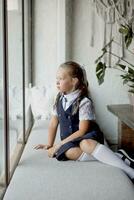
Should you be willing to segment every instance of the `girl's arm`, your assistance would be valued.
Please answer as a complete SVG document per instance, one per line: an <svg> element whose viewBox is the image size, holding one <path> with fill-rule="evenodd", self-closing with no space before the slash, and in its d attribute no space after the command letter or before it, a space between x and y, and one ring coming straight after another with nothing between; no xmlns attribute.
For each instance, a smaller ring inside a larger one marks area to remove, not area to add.
<svg viewBox="0 0 134 200"><path fill-rule="evenodd" d="M90 120L82 120L81 122L80 120L79 126L79 130L75 132L66 138L67 139L62 140L60 144L62 145L72 140L82 136L89 131L90 127Z"/></svg>
<svg viewBox="0 0 134 200"><path fill-rule="evenodd" d="M50 121L48 129L48 144L51 148L53 146L55 139L57 131L58 125L59 124L58 117L53 115Z"/></svg>
<svg viewBox="0 0 134 200"><path fill-rule="evenodd" d="M53 152L55 152L64 144L70 141L82 136L87 133L90 129L90 127L91 123L90 125L91 120L94 120L95 118L94 111L92 103L88 98L84 98L81 102L79 106L79 121L80 119L79 126L79 130L73 133L68 137L60 142L60 143L53 147Z"/></svg>
<svg viewBox="0 0 134 200"><path fill-rule="evenodd" d="M39 144L33 148L38 149L48 149L53 146L55 139L57 131L57 129L59 122L57 116L55 116L53 115L50 121L48 129L48 144Z"/></svg>
<svg viewBox="0 0 134 200"><path fill-rule="evenodd" d="M65 139L63 140L58 144L54 146L48 150L48 155L49 157L53 157L54 155L62 145L72 140L82 136L86 133L88 132L90 125L90 120L82 120L81 122L80 120L79 126L79 130L75 132L71 135Z"/></svg>

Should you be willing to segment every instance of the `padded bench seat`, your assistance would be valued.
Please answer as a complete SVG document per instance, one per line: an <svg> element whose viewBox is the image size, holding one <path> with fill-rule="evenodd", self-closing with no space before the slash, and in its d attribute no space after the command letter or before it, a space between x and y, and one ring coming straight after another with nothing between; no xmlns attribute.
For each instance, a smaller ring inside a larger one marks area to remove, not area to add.
<svg viewBox="0 0 134 200"><path fill-rule="evenodd" d="M110 166L96 161L83 162L71 161L63 161L59 162L54 158L48 158L46 151L38 150L39 151L32 149L36 144L43 143L47 143L47 133L48 121L36 121L33 128L19 163L17 167L10 183L8 187L5 195L4 200L83 200L112 200L116 199L121 200L134 200L134 187L133 185L125 173L121 170L115 167Z"/></svg>

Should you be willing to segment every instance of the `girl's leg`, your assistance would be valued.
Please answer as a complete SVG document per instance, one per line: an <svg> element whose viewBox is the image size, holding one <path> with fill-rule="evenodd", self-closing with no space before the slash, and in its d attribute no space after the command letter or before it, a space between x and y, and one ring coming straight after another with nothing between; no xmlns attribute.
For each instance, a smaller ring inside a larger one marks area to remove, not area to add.
<svg viewBox="0 0 134 200"><path fill-rule="evenodd" d="M94 140L90 139L85 139L87 140L82 140L80 143L80 147L82 151L90 154L96 158L98 160L106 164L107 164L120 168L132 179L134 178L134 170L127 165L111 150L107 147L103 145L98 143Z"/></svg>
<svg viewBox="0 0 134 200"><path fill-rule="evenodd" d="M82 151L79 147L73 147L75 148L71 148L65 152L66 157L71 160L77 160L83 152Z"/></svg>
<svg viewBox="0 0 134 200"><path fill-rule="evenodd" d="M95 161L96 159L91 155L87 153L83 152L77 160L78 161L83 161L81 162L85 161L83 162L88 161Z"/></svg>

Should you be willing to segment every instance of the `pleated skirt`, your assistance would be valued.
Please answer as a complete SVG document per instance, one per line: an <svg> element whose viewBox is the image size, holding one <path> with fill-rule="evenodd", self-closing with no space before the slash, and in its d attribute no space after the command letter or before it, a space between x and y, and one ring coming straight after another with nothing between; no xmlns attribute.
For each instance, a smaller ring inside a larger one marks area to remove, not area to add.
<svg viewBox="0 0 134 200"><path fill-rule="evenodd" d="M65 154L65 152L71 148L78 147L79 147L80 142L84 139L91 139L96 141L102 144L104 144L104 138L103 134L99 128L97 124L97 128L94 128L96 129L91 131L91 132L85 134L84 136L80 137L77 138L73 140L68 142L61 146L55 155L56 159L60 161L64 161L68 160L68 159Z"/></svg>

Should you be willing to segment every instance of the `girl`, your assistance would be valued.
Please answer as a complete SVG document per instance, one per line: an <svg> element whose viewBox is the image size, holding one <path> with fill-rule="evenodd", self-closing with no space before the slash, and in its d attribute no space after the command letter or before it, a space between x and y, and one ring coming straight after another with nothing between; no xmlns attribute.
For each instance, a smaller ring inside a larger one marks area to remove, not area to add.
<svg viewBox="0 0 134 200"><path fill-rule="evenodd" d="M56 157L56 159L60 161L67 160L78 160L80 161L89 160L93 158L104 163L112 165L121 168L134 182L134 170L128 166L125 162L116 155L108 148L104 144L104 139L103 134L99 128L95 121L94 108L93 110L92 100L90 99L87 84L85 80L83 71L79 64L71 61L62 64L59 68L57 75L57 87L59 91L56 100L53 111L53 115L49 125L48 144L40 144L35 147L35 149L48 149L48 157ZM61 143L54 145L58 124L60 124L60 131Z"/></svg>

